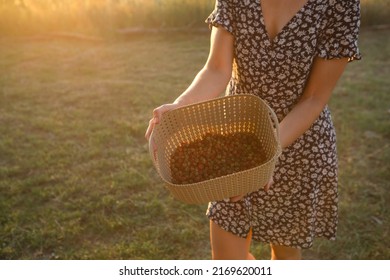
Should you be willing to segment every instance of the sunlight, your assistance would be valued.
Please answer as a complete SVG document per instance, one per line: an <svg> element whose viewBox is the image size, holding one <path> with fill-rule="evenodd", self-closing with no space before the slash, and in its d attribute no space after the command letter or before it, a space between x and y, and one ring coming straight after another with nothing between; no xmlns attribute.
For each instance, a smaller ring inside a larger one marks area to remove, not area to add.
<svg viewBox="0 0 390 280"><path fill-rule="evenodd" d="M153 28L188 26L204 26L204 20L214 8L215 0L0 0L0 35L22 35L46 32L55 32L102 33L111 34L120 29L136 27ZM366 25L387 24L388 20L389 0L361 0L362 10L362 23Z"/></svg>

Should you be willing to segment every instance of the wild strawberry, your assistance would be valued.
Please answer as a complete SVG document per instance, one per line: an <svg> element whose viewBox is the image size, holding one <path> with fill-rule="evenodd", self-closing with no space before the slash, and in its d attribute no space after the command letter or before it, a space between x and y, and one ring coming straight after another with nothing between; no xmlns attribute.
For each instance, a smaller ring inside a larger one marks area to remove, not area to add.
<svg viewBox="0 0 390 280"><path fill-rule="evenodd" d="M206 134L199 140L188 143L184 143L174 151L171 157L170 165L172 173L172 182L176 184L186 184L198 182L237 172L255 167L261 165L266 159L261 143L257 137L251 133L243 132L238 132L226 135Z"/></svg>

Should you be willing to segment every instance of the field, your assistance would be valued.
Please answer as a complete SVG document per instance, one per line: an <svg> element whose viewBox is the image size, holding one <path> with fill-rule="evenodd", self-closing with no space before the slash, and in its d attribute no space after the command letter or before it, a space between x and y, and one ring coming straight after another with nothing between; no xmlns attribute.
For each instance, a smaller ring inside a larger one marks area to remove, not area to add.
<svg viewBox="0 0 390 280"><path fill-rule="evenodd" d="M213 9L216 0L85 0L81 1L71 0L0 0L0 36L31 35L45 35L55 33L79 33L91 35L110 37L127 30L135 28L142 29L186 29L203 27L203 22ZM390 2L386 0L361 0L362 26L389 25L390 9Z"/></svg>
<svg viewBox="0 0 390 280"><path fill-rule="evenodd" d="M207 31L193 34L175 33L140 34L125 38L107 38L100 40L34 37L0 37L0 259L209 259L208 221L204 214L207 205L191 206L174 200L163 186L152 165L144 135L153 108L165 102L172 101L191 81L207 57L209 39ZM335 91L330 105L337 130L340 159L340 219L337 241L318 240L310 250L304 252L305 259L390 259L389 217L390 147L390 97L389 93L390 59L390 29L375 30L365 29L361 32L360 45L364 60L350 64ZM269 259L269 250L266 244L254 243L252 250L258 259Z"/></svg>

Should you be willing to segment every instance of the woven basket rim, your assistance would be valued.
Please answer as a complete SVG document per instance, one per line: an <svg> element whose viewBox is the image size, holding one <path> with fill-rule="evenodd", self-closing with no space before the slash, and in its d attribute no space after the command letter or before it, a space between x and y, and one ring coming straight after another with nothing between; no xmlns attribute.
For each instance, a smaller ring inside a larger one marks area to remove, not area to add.
<svg viewBox="0 0 390 280"><path fill-rule="evenodd" d="M268 108L269 106L266 101L262 99L256 95L247 93L242 93L244 94L229 95L210 99L203 101L198 102L182 106L179 107L166 112L163 114L160 122L162 122L164 115L174 114L179 111L186 110L189 108L193 107L197 107L203 104L212 103L214 103L219 100L224 99L228 99L249 98L253 99L257 101L264 102L264 103Z"/></svg>
<svg viewBox="0 0 390 280"><path fill-rule="evenodd" d="M199 188L206 184L211 184L214 182L218 184L222 183L226 180L232 180L228 178L233 178L237 176L248 176L252 173L265 168L271 164L275 164L275 163L282 152L279 135L279 123L275 113L265 100L256 95L247 93L245 94L229 95L215 98L179 107L164 113L159 123L159 126L163 124L164 117L174 114L180 111L185 111L192 107L203 106L208 103L218 103L218 100L223 99L251 99L256 100L257 104L262 103L268 111L270 115L270 121L274 129L275 145L273 154L263 163L254 167L228 174L193 183L181 184L175 184L165 178L161 173L159 163L156 157L155 151L153 149L152 144L155 128L152 132L149 141L149 151L151 155L153 163L157 170L164 184L168 186L168 189L172 188L171 193L174 188L191 189ZM191 198L187 197L186 202L190 203ZM259 106L258 104L253 106Z"/></svg>

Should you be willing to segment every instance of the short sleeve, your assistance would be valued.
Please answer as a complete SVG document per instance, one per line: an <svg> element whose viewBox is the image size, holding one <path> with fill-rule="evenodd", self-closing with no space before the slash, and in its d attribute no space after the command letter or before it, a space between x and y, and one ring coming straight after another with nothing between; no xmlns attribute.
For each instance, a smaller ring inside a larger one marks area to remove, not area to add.
<svg viewBox="0 0 390 280"><path fill-rule="evenodd" d="M209 24L209 26L214 26L216 27L221 26L231 33L233 33L233 11L232 7L231 0L216 0L215 7L213 11L206 20L205 22Z"/></svg>
<svg viewBox="0 0 390 280"><path fill-rule="evenodd" d="M319 38L317 49L318 56L325 59L344 58L348 58L349 61L362 59L358 46L358 39L360 24L360 0L354 0L349 1L341 0L334 0L330 2L330 6L326 13L326 24Z"/></svg>

